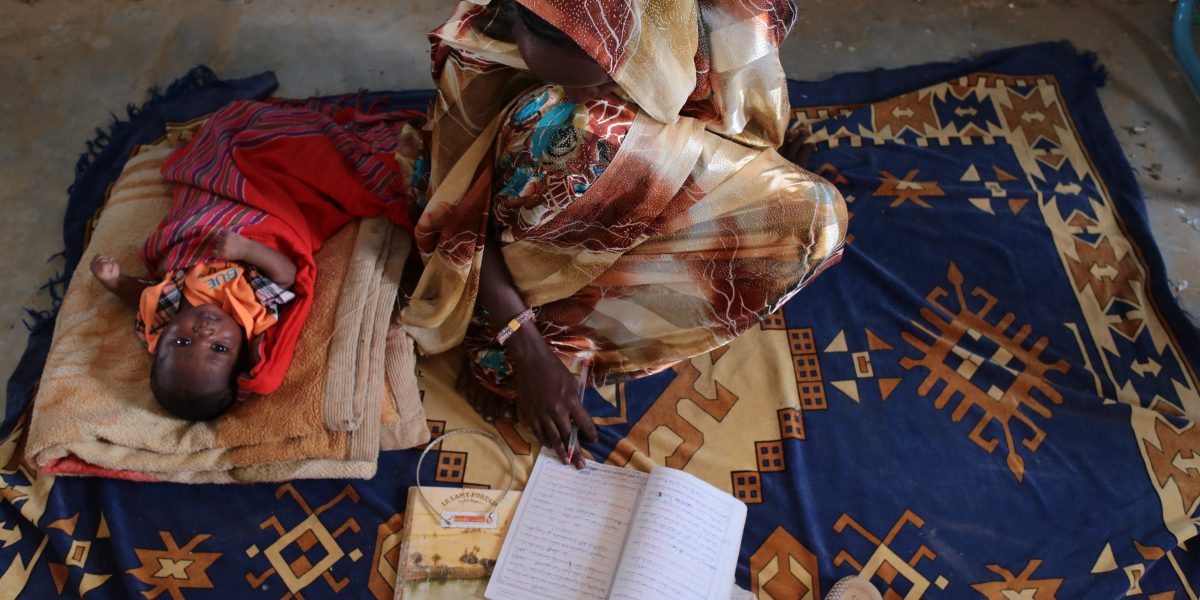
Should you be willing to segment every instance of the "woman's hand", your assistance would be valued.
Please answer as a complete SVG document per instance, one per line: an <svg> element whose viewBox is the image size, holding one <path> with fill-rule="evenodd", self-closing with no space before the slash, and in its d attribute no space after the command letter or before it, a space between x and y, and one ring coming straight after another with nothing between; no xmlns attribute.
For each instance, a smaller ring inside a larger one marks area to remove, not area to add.
<svg viewBox="0 0 1200 600"><path fill-rule="evenodd" d="M565 465L572 422L578 426L581 434L593 443L598 440L596 429L582 403L577 380L552 351L533 321L518 328L506 342L506 353L511 362L518 395L517 402L518 418L529 427L542 445L553 449ZM514 285L498 243L485 244L481 268L478 300L486 310L493 326L499 331L527 307ZM572 456L572 462L578 468L585 466L581 450Z"/></svg>
<svg viewBox="0 0 1200 600"><path fill-rule="evenodd" d="M541 337L535 326L526 326L521 328L509 341L507 347L513 367L513 375L518 391L517 408L518 418L528 426L543 445L554 450L563 464L567 463L567 445L573 423L578 426L581 435L592 442L598 441L598 434L589 414L583 406L578 379L561 362ZM583 451L577 448L572 457L572 464L580 470L584 465Z"/></svg>

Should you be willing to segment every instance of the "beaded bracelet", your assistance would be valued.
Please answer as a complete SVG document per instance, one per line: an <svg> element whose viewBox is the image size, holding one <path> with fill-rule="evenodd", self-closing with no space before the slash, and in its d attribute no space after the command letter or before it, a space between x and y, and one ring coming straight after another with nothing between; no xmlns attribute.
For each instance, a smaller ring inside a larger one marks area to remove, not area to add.
<svg viewBox="0 0 1200 600"><path fill-rule="evenodd" d="M517 316L510 320L506 326L499 331L496 339L501 346L505 345L508 339L520 329L522 325L533 320L534 314L532 308L527 308Z"/></svg>

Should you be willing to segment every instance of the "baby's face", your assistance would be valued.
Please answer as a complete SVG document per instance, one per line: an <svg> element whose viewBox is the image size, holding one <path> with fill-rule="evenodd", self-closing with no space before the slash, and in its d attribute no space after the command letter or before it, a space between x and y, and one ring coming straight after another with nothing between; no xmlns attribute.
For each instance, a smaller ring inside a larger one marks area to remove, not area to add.
<svg viewBox="0 0 1200 600"><path fill-rule="evenodd" d="M241 346L244 342L244 335L238 324L218 307L210 304L182 309L169 323L159 338L157 350L160 377L168 377L173 386L180 386L199 391L213 390L228 386L232 372L236 366Z"/></svg>

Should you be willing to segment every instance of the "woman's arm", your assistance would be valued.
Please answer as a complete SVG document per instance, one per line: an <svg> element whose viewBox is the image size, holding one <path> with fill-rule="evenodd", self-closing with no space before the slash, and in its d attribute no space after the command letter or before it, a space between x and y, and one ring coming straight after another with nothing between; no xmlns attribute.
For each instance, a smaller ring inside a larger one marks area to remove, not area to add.
<svg viewBox="0 0 1200 600"><path fill-rule="evenodd" d="M555 450L562 461L566 462L566 444L573 423L579 427L581 433L594 443L598 438L595 427L579 396L577 380L552 351L532 322L517 330L507 341L506 348L514 369L513 375L518 391L517 409L519 418L527 424L542 444ZM499 330L526 308L513 282L502 254L495 243L489 243L485 247L481 270L478 301L487 311L492 325ZM582 467L582 453L576 453L575 466Z"/></svg>
<svg viewBox="0 0 1200 600"><path fill-rule="evenodd" d="M223 230L217 234L214 256L224 260L245 262L258 268L276 284L286 290L294 284L297 269L294 263L283 254L259 242L245 238L231 231Z"/></svg>
<svg viewBox="0 0 1200 600"><path fill-rule="evenodd" d="M102 255L96 255L90 265L90 269L95 278L108 290L127 302L136 306L140 303L140 297L145 288L150 286L151 282L121 274L119 265L115 259Z"/></svg>

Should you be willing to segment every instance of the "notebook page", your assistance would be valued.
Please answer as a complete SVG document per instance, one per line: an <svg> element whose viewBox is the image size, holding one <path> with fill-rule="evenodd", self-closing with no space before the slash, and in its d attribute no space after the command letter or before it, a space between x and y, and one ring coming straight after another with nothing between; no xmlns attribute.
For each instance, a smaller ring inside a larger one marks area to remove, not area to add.
<svg viewBox="0 0 1200 600"><path fill-rule="evenodd" d="M645 473L588 461L583 471L561 464L553 453L543 450L536 462L509 529L485 594L490 600L526 600L533 597L560 600L602 600L607 598L625 537L638 496L648 477Z"/></svg>
<svg viewBox="0 0 1200 600"><path fill-rule="evenodd" d="M673 599L726 599L730 597L746 513L745 505L728 494L691 475L675 469L657 468L651 472L635 514L610 596L612 600Z"/></svg>

